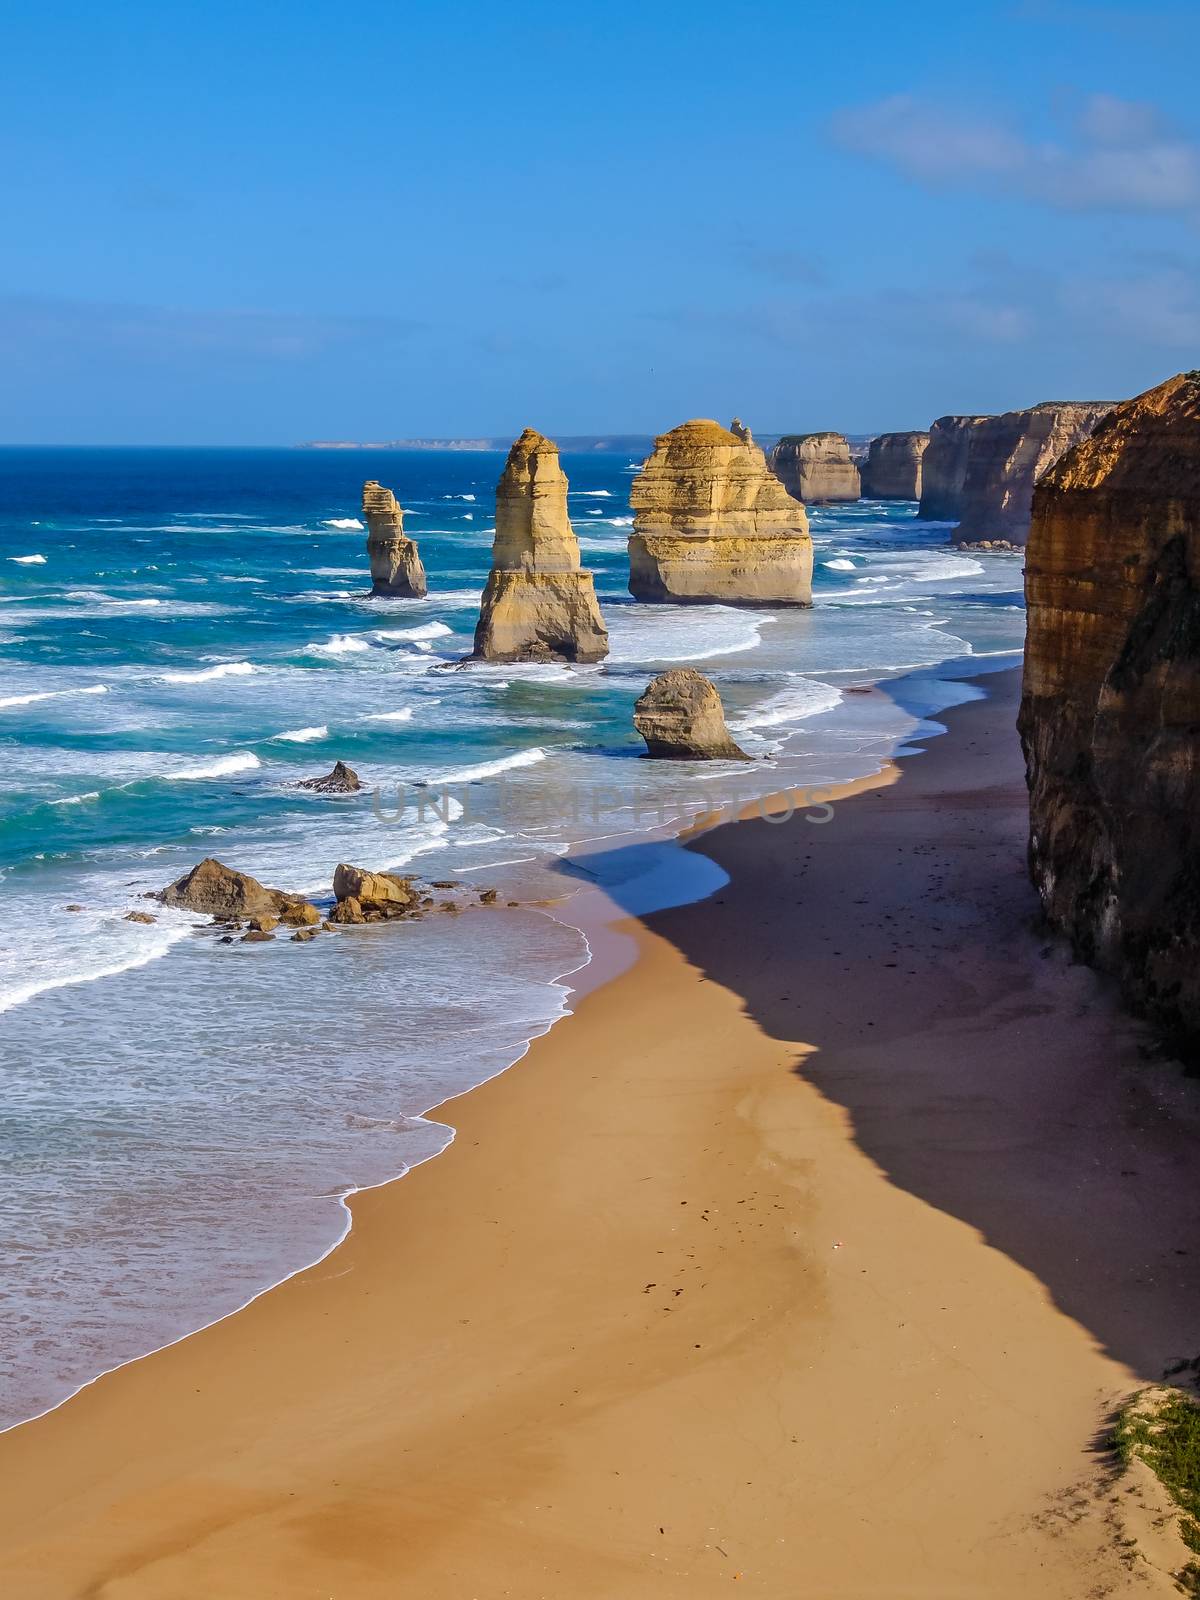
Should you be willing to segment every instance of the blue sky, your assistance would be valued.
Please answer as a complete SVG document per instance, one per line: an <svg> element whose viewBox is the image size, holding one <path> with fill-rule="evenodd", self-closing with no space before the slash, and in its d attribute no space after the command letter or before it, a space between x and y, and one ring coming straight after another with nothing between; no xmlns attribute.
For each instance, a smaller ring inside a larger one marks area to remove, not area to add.
<svg viewBox="0 0 1200 1600"><path fill-rule="evenodd" d="M1057 397L1123 397L1200 360L1200 114L1195 86L1200 10L1195 4L1091 5L1069 0L808 6L795 3L520 5L128 0L66 4L8 9L0 55L0 350L0 440L19 443L248 443L514 433L529 422L549 432L660 431L691 415L743 416L760 430L909 428L947 411L991 411Z"/></svg>

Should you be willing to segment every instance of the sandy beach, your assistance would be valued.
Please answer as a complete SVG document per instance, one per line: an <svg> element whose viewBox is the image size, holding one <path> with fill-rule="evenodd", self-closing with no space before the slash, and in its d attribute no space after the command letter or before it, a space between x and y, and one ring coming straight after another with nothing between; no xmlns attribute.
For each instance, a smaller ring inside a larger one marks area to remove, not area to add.
<svg viewBox="0 0 1200 1600"><path fill-rule="evenodd" d="M593 992L512 1070L438 1112L459 1131L452 1149L399 1182L355 1198L353 1233L329 1258L215 1327L101 1380L52 1414L0 1437L0 1592L17 1600L500 1600L618 1600L747 1592L767 1597L1066 1597L1175 1592L1156 1555L1153 1497L1142 1480L1116 1486L1101 1441L1114 1404L1196 1350L1200 1329L1194 1087L1155 1054L1097 977L1038 931L1024 864L1026 798L1013 722L1019 677L987 678L988 696L946 714L948 733L818 821L740 821L695 841L731 878L710 900L620 926L638 947L632 967Z"/></svg>

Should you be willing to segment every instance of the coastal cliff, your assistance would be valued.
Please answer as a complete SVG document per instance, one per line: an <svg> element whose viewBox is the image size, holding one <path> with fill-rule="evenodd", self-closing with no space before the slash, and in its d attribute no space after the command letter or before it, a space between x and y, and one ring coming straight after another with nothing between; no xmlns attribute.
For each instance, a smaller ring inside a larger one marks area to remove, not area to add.
<svg viewBox="0 0 1200 1600"><path fill-rule="evenodd" d="M861 498L860 470L851 458L849 442L843 435L832 431L800 435L785 435L771 451L770 466L791 495L806 504L832 503L853 501Z"/></svg>
<svg viewBox="0 0 1200 1600"><path fill-rule="evenodd" d="M931 425L928 444L922 460L922 484L918 517L923 520L958 521L962 511L962 497L972 435L979 426L990 419L983 415L949 415L939 418Z"/></svg>
<svg viewBox="0 0 1200 1600"><path fill-rule="evenodd" d="M422 597L427 593L426 575L415 542L403 533L403 512L392 490L371 479L363 485L362 509L368 532L367 543L372 581L372 593L379 596Z"/></svg>
<svg viewBox="0 0 1200 1600"><path fill-rule="evenodd" d="M986 418L970 431L956 542L1005 540L1023 545L1028 537L1035 483L1074 445L1087 436L1111 407L1111 402L1048 402L1023 410Z"/></svg>
<svg viewBox="0 0 1200 1600"><path fill-rule="evenodd" d="M562 470L556 444L529 427L512 446L496 492L496 521L492 565L482 599L473 652L476 659L500 661L543 660L600 661L608 654L608 635L595 594L593 574L581 569L579 545L567 513L568 480Z"/></svg>
<svg viewBox="0 0 1200 1600"><path fill-rule="evenodd" d="M1118 975L1131 1003L1186 1046L1193 1059L1200 1044L1200 604L1200 372L1183 374L1114 409L1048 473L1036 489L1027 558L1028 635L1020 726L1030 792L1030 869L1049 919L1068 935L1083 958Z"/></svg>
<svg viewBox="0 0 1200 1600"><path fill-rule="evenodd" d="M923 461L931 436L925 432L900 432L883 434L871 440L866 460L861 471L862 494L868 498L920 500L922 492Z"/></svg>
<svg viewBox="0 0 1200 1600"><path fill-rule="evenodd" d="M630 502L636 517L630 544L630 592L640 600L700 603L810 605L813 553L805 508L791 497L769 469L763 453L740 422L731 431L710 420L696 418L655 439L655 449L631 485Z"/></svg>

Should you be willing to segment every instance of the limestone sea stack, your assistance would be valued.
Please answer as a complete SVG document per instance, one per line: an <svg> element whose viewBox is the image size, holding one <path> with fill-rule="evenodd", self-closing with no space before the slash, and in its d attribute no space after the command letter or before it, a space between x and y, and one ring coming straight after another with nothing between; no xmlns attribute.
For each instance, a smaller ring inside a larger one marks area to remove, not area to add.
<svg viewBox="0 0 1200 1600"><path fill-rule="evenodd" d="M581 569L579 545L567 513L568 480L562 470L556 444L528 427L512 447L496 491L496 521L492 566L483 595L473 654L476 659L511 662L549 660L596 663L608 654L608 634L595 595L593 574Z"/></svg>
<svg viewBox="0 0 1200 1600"><path fill-rule="evenodd" d="M849 442L843 435L833 432L783 436L771 451L771 467L791 495L806 504L849 502L860 498L861 485L859 468L851 458Z"/></svg>
<svg viewBox="0 0 1200 1600"><path fill-rule="evenodd" d="M984 415L947 415L938 419L931 425L928 444L922 460L922 480L918 517L923 520L956 522L961 518L963 490L972 435L977 428L991 419Z"/></svg>
<svg viewBox="0 0 1200 1600"><path fill-rule="evenodd" d="M811 606L813 553L806 512L768 468L765 456L739 421L729 431L712 420L696 418L656 438L654 450L631 485L630 502L636 516L629 544L631 593L640 601Z"/></svg>
<svg viewBox="0 0 1200 1600"><path fill-rule="evenodd" d="M674 668L659 674L649 685L634 707L634 725L647 744L647 752L650 757L692 760L750 760L732 739L726 726L721 698L713 682L693 668Z"/></svg>
<svg viewBox="0 0 1200 1600"><path fill-rule="evenodd" d="M1029 534L1034 486L1070 447L1091 433L1097 422L1112 408L1112 402L1051 402L985 419L970 434L958 529L954 536L956 543L1003 540L1023 546Z"/></svg>
<svg viewBox="0 0 1200 1600"><path fill-rule="evenodd" d="M1034 493L1032 526L1026 555L1028 623L1023 696L1019 722L1030 792L1030 868L1049 919L1068 935L1083 958L1118 975L1129 1000L1177 1040L1194 1062L1200 1047L1200 557L1200 373L1193 370L1115 408L1044 477Z"/></svg>
<svg viewBox="0 0 1200 1600"><path fill-rule="evenodd" d="M880 435L870 441L868 454L861 472L862 494L870 498L910 500L920 500L922 491L922 462L931 437L927 432L900 432Z"/></svg>
<svg viewBox="0 0 1200 1600"><path fill-rule="evenodd" d="M362 508L368 531L367 542L374 595L420 598L427 593L427 581L416 543L403 533L403 512L392 491L371 480L363 485Z"/></svg>

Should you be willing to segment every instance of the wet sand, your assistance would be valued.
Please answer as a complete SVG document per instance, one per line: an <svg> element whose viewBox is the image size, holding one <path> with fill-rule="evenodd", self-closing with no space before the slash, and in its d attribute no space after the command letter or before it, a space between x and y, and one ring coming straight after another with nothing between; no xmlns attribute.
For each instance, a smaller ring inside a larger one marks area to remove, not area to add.
<svg viewBox="0 0 1200 1600"><path fill-rule="evenodd" d="M636 964L592 993L515 1068L438 1112L459 1129L453 1148L400 1182L355 1198L353 1233L332 1256L211 1329L103 1379L55 1412L0 1439L0 1593L22 1600L319 1600L705 1597L730 1591L794 1598L1173 1594L1143 1535L1142 1491L1112 1484L1098 1440L1118 1399L1200 1349L1196 1086L1150 1053L1101 982L1038 932L1023 863L1025 797L1014 731L1015 674L989 678L989 698L947 713L950 732L900 764L900 778L836 804L831 822L738 822L695 841L732 879L707 902L628 923Z"/></svg>

